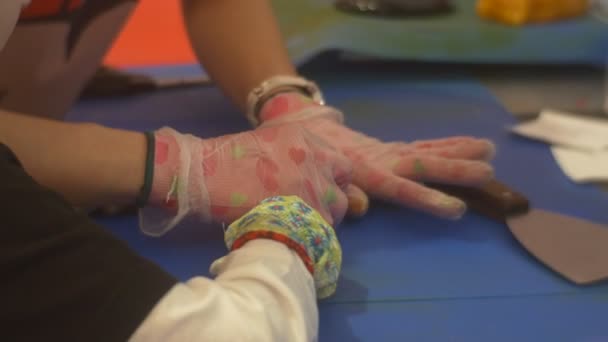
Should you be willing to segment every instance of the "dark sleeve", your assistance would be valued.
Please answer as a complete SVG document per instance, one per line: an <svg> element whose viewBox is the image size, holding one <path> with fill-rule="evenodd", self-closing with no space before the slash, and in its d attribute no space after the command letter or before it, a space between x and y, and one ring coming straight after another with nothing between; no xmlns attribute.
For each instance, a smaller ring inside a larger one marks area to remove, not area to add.
<svg viewBox="0 0 608 342"><path fill-rule="evenodd" d="M59 195L39 185L23 171L16 159L6 146L0 144L0 301L0 341L126 341L134 332L157 302L175 285L176 280L151 262L140 257L125 244L88 219L86 215L79 214Z"/></svg>

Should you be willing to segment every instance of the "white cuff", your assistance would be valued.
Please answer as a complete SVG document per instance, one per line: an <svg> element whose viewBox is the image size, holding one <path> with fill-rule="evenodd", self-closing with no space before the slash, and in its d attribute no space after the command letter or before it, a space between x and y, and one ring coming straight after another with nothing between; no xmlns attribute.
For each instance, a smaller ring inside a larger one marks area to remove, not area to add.
<svg viewBox="0 0 608 342"><path fill-rule="evenodd" d="M218 341L313 341L317 339L318 327L318 312L313 279L296 253L277 241L260 239L248 242L246 245L213 263L212 272L218 276L215 280L202 277L191 278L187 283L175 285L155 307L132 337L130 341L197 341L201 340Z"/></svg>

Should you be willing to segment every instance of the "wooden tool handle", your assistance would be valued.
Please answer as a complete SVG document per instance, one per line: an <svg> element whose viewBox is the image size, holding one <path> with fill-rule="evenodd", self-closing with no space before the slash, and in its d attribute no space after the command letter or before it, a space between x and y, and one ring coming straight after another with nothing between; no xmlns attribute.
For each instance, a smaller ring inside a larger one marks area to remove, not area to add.
<svg viewBox="0 0 608 342"><path fill-rule="evenodd" d="M433 185L434 188L461 199L466 202L469 208L483 215L502 222L506 217L527 212L529 209L529 202L525 196L517 192L499 181L494 180L479 188L465 187L449 185Z"/></svg>

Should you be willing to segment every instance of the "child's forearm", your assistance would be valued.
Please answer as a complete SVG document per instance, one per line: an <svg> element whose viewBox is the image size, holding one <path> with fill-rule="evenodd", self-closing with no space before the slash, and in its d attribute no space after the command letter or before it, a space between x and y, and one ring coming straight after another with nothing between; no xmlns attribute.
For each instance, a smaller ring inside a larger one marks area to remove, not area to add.
<svg viewBox="0 0 608 342"><path fill-rule="evenodd" d="M92 124L82 124L59 122L25 116L0 110L0 141L12 149L28 173L39 183L60 193L75 205L87 207L108 204L124 204L134 202L143 184L146 152L146 141L143 133L114 129Z"/></svg>
<svg viewBox="0 0 608 342"><path fill-rule="evenodd" d="M260 238L248 242L213 264L211 271L217 278L194 277L186 283L180 283L157 266L138 255L122 241L77 212L59 196L37 185L15 162L11 151L0 143L0 191L7 200L0 209L0 220L5 228L0 242L0 264L5 265L3 289L6 294L0 319L5 325L0 333L0 341L20 340L85 341L93 339L124 342L130 335L132 341L215 341L256 340L263 341L301 341L316 340L318 318L313 278L298 254L280 242ZM26 291L44 285L44 291ZM23 329L24 325L36 329Z"/></svg>
<svg viewBox="0 0 608 342"><path fill-rule="evenodd" d="M226 341L236 341L245 339L255 341L309 341L316 340L318 328L318 316L313 279L296 253L280 243L272 240L259 239L248 243L240 249L217 261L211 269L219 274L215 280L202 277L194 277L184 284L175 285L158 303L129 341L194 341L203 340Z"/></svg>

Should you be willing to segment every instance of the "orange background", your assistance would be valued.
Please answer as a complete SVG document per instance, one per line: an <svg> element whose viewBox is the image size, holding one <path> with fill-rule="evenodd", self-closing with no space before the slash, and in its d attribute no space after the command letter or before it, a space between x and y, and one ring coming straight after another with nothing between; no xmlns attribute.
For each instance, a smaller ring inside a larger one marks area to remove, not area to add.
<svg viewBox="0 0 608 342"><path fill-rule="evenodd" d="M181 14L180 1L176 0L140 0L137 7L123 31L106 57L105 63L109 65L120 66L169 64L191 63L197 61L190 47L182 20Z"/></svg>

